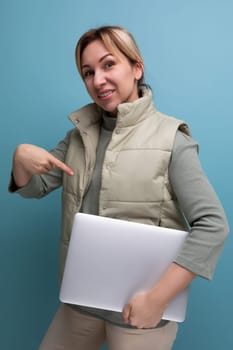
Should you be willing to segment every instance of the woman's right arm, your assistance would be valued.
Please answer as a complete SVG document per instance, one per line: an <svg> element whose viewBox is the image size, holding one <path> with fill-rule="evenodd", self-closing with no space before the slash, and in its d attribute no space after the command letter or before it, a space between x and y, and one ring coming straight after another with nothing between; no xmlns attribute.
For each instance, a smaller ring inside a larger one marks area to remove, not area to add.
<svg viewBox="0 0 233 350"><path fill-rule="evenodd" d="M22 144L17 147L14 153L10 184L8 188L10 192L16 192L26 198L41 198L62 185L62 181L63 173L67 173L69 176L73 176L73 171L65 164L66 154L68 150L71 130L64 139L59 142L55 148L48 152L48 151L40 147L28 144Z"/></svg>
<svg viewBox="0 0 233 350"><path fill-rule="evenodd" d="M34 145L28 144L21 144L16 148L13 159L13 167L12 172L15 183L19 187L23 187L27 185L33 175L39 174L37 175L45 174L51 171L52 169L57 168L61 170L72 177L74 171L63 162L58 159L50 153L44 149Z"/></svg>

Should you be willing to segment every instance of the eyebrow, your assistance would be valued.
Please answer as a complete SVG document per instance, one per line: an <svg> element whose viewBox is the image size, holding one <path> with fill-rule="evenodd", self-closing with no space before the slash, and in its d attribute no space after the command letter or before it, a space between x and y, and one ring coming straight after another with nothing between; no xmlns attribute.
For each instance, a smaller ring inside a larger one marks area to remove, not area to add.
<svg viewBox="0 0 233 350"><path fill-rule="evenodd" d="M114 56L110 53L108 53L106 54L99 59L99 63L103 61L106 57L110 56ZM83 66L82 64L81 69L89 67L91 67L87 64L84 65Z"/></svg>

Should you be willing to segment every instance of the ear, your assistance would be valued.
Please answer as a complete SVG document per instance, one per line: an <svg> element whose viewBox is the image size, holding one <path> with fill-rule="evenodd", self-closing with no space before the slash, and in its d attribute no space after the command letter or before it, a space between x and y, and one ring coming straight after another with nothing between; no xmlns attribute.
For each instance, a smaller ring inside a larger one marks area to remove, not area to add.
<svg viewBox="0 0 233 350"><path fill-rule="evenodd" d="M134 68L135 70L135 78L138 82L142 77L144 72L144 67L143 62L140 62L140 61L136 63Z"/></svg>

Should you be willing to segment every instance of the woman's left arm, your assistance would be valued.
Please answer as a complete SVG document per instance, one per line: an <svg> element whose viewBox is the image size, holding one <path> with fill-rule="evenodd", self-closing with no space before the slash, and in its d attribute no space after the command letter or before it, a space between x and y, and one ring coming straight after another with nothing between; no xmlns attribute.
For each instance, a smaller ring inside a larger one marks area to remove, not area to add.
<svg viewBox="0 0 233 350"><path fill-rule="evenodd" d="M139 328L146 328L154 326L159 322L168 303L181 291L188 286L196 276L201 276L208 279L212 279L215 268L229 230L228 224L221 204L216 194L203 171L198 157L197 144L188 136L178 131L175 142L169 169L169 175L170 183L177 199L180 208L192 229L186 240L180 253L174 262L156 285L149 291L135 295L124 308L123 315L125 321Z"/></svg>
<svg viewBox="0 0 233 350"><path fill-rule="evenodd" d="M229 226L223 208L217 195L202 168L198 155L198 147L196 142L190 137L178 131L176 137L169 169L169 175L170 183L175 194L180 209L190 226L191 230L179 254L175 260L176 263L193 272L197 275L207 279L212 279L214 274L217 263L229 232Z"/></svg>

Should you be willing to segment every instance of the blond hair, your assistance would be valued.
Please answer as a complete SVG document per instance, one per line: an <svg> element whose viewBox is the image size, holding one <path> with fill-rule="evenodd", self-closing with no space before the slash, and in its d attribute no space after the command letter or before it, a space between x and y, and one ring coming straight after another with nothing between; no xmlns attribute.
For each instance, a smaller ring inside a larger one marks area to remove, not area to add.
<svg viewBox="0 0 233 350"><path fill-rule="evenodd" d="M109 51L117 56L121 52L132 64L139 63L143 69L144 65L143 64L143 59L139 49L134 38L131 33L124 28L117 26L103 26L98 28L92 29L83 34L79 40L76 47L75 53L75 57L78 70L82 77L81 62L82 58L82 54L85 48L92 42L96 40L100 40ZM138 85L143 84L144 80L144 73L138 83Z"/></svg>

